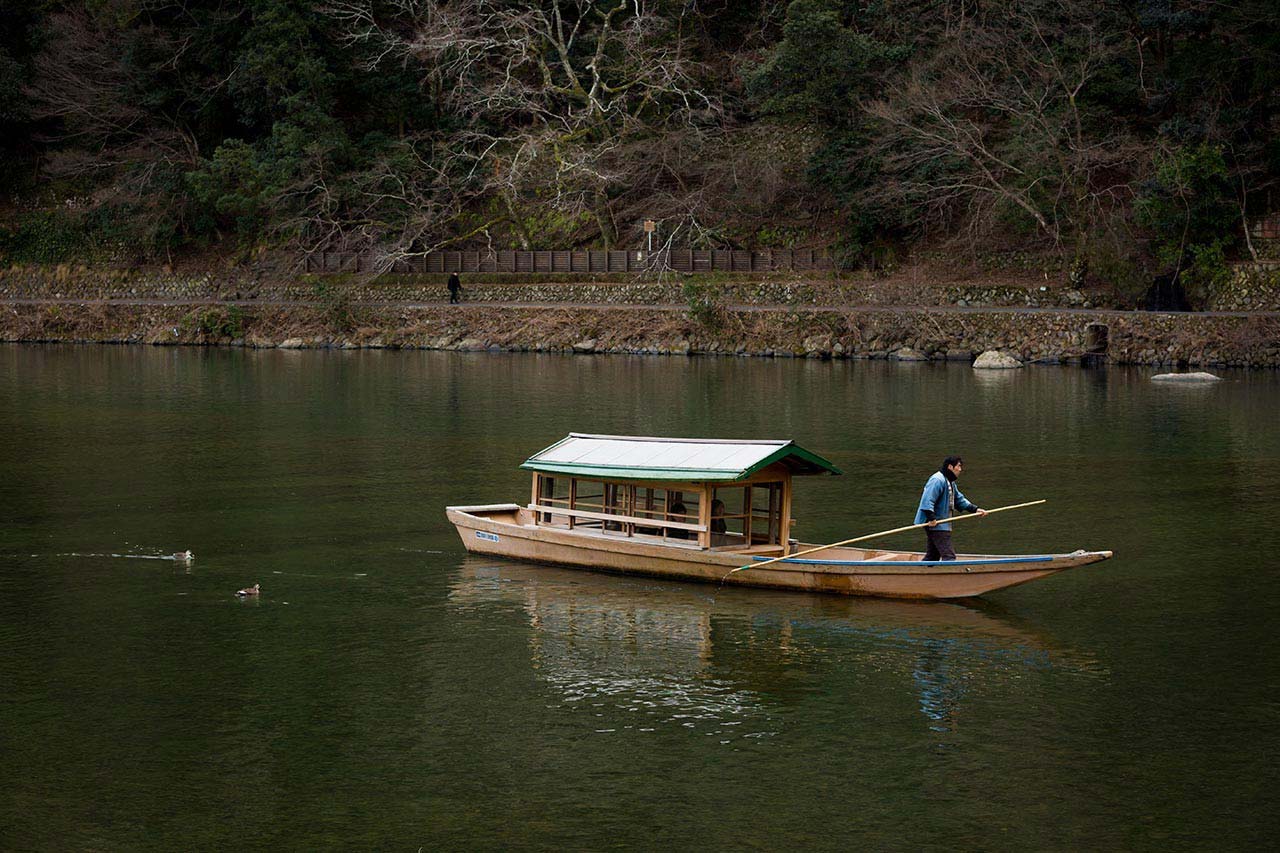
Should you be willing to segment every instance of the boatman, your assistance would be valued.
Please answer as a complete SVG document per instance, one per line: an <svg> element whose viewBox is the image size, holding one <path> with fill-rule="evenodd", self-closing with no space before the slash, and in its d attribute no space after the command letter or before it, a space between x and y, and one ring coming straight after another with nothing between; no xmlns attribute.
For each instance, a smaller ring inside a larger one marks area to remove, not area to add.
<svg viewBox="0 0 1280 853"><path fill-rule="evenodd" d="M986 511L976 506L959 491L956 482L963 469L963 459L959 456L948 456L943 462L941 468L931 476L925 484L914 524L929 524L925 529L927 540L925 561L956 560L956 555L951 542L951 526L948 520L956 515L957 510L985 515Z"/></svg>

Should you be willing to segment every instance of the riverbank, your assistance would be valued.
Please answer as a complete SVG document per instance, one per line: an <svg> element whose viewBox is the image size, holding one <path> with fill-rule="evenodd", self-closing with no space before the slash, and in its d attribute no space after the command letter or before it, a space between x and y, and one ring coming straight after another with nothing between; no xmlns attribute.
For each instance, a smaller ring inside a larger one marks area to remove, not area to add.
<svg viewBox="0 0 1280 853"><path fill-rule="evenodd" d="M1280 368L1280 314L1167 314L1140 312L956 308L719 308L703 316L678 307L421 305L361 304L342 301L314 304L198 303L167 304L117 301L8 302L0 313L0 339L10 342L67 342L279 348L373 348L651 354L971 361L979 352L996 348L1031 363L1075 363L1104 337L1103 363L1173 366Z"/></svg>
<svg viewBox="0 0 1280 853"><path fill-rule="evenodd" d="M1094 363L1211 367L1280 368L1280 312L1157 313L1125 311L1099 305L1107 294L1039 284L1040 278L1014 275L978 282L934 276L879 279L872 276L675 276L653 281L618 275L585 281L506 276L464 281L464 305L448 305L443 276L300 276L244 272L98 270L64 267L14 267L0 272L0 339L11 342L77 342L299 348L401 348L514 351L969 361L985 350L1001 350L1026 363L1074 363L1089 355Z"/></svg>

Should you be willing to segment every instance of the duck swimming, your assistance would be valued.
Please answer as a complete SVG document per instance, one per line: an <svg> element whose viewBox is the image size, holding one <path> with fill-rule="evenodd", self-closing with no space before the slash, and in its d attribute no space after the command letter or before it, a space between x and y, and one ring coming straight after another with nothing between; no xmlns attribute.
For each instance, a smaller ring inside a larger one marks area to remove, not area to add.
<svg viewBox="0 0 1280 853"><path fill-rule="evenodd" d="M194 553L188 549L183 551L172 554L172 558L176 561L188 562L194 560Z"/></svg>
<svg viewBox="0 0 1280 853"><path fill-rule="evenodd" d="M256 583L251 587L248 587L237 591L236 595L240 597L256 596L260 594L260 584Z"/></svg>

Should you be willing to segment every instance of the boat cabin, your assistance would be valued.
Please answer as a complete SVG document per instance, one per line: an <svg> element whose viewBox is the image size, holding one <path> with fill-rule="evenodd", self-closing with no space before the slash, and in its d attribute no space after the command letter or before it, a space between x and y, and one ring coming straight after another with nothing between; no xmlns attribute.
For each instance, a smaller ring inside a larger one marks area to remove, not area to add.
<svg viewBox="0 0 1280 853"><path fill-rule="evenodd" d="M573 434L529 458L520 468L533 472L530 510L537 525L569 530L592 536L617 537L689 548L741 551L756 554L781 553L790 536L792 476L841 472L823 458L786 440L719 440Z"/></svg>

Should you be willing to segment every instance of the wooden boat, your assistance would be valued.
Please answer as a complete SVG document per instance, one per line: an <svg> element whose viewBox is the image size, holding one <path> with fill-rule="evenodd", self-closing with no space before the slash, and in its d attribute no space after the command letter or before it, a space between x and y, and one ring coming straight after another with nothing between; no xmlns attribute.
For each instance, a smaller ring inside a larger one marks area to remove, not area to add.
<svg viewBox="0 0 1280 853"><path fill-rule="evenodd" d="M925 561L923 553L856 547L832 548L811 556L789 556L813 547L790 538L793 476L842 473L828 461L788 440L718 440L574 434L530 457L521 467L532 472L531 502L447 507L445 512L470 552L573 567L668 578L792 590L900 598L944 599L976 596L1110 558L1112 551L1076 551L1070 553L1009 555L961 554L953 561ZM778 557L783 560L729 574L734 568Z"/></svg>

